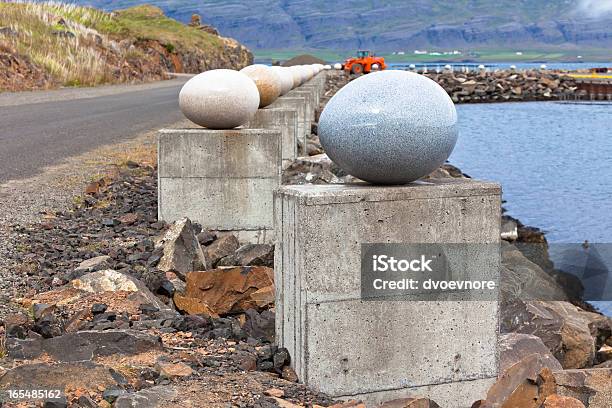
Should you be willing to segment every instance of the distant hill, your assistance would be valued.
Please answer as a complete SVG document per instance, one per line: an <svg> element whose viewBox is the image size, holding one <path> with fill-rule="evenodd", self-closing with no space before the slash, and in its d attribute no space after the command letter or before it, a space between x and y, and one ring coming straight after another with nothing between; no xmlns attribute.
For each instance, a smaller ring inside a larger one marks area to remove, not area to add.
<svg viewBox="0 0 612 408"><path fill-rule="evenodd" d="M193 13L201 14L203 22L218 28L221 33L237 39L253 49L314 48L337 50L353 50L359 48L372 48L382 52L432 47L459 48L539 48L580 49L584 47L604 49L612 46L612 9L606 0L356 0L352 1L320 0L152 0L148 2L161 8L172 17L187 22ZM109 9L121 8L143 3L136 0L83 0L76 2Z"/></svg>
<svg viewBox="0 0 612 408"><path fill-rule="evenodd" d="M168 17L157 7L143 5L113 13L90 8L51 2L0 2L0 92L51 88L61 86L92 86L107 83L140 82L165 78L168 72L188 72L195 73L214 68L241 68L253 62L253 56L249 50L234 40L216 35L211 27L195 25L189 26Z"/></svg>

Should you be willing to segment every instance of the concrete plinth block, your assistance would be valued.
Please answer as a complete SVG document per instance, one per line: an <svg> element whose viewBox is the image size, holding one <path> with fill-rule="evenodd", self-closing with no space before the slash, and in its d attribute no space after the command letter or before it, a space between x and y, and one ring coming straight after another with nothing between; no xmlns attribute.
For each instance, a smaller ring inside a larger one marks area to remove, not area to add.
<svg viewBox="0 0 612 408"><path fill-rule="evenodd" d="M306 96L300 95L291 95L287 94L287 95L280 97L273 103L265 109L285 109L294 110L297 112L298 122L298 133L297 137L301 144L303 143L306 137L310 135L312 120L310 119L308 107L309 100Z"/></svg>
<svg viewBox="0 0 612 408"><path fill-rule="evenodd" d="M365 300L361 298L361 245L368 243L437 244L485 244L495 250L448 260L467 272L485 269L487 275L498 281L501 193L499 184L463 179L447 179L428 182L418 182L403 186L377 186L365 184L283 186L275 194L275 223L276 241L275 266L277 342L291 352L293 366L301 381L309 386L339 398L359 398L370 404L413 395L429 395L443 407L467 407L484 396L498 374L497 338L498 334L498 305L496 299L461 301L415 301Z"/></svg>
<svg viewBox="0 0 612 408"><path fill-rule="evenodd" d="M270 242L273 237L273 191L279 187L281 182L281 170L282 134L280 130L252 129L214 130L204 129L164 129L158 133L158 215L160 220L171 222L186 216L208 229L233 232L244 242Z"/></svg>
<svg viewBox="0 0 612 408"><path fill-rule="evenodd" d="M297 158L298 115L296 110L273 108L268 109L259 109L253 119L248 123L247 127L255 129L275 129L281 131L282 145L282 156L283 168L285 168Z"/></svg>

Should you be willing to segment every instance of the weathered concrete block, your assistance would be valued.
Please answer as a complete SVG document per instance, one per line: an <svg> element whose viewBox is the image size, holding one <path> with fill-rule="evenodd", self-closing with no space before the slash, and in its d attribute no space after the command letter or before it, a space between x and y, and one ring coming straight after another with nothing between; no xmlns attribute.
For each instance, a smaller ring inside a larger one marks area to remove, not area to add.
<svg viewBox="0 0 612 408"><path fill-rule="evenodd" d="M283 167L285 167L297 158L298 115L296 110L274 108L270 109L262 109L258 110L254 118L248 123L247 127L255 129L275 129L281 131L282 145L282 155Z"/></svg>
<svg viewBox="0 0 612 408"><path fill-rule="evenodd" d="M279 98L265 109L282 109L295 110L297 114L298 128L297 138L302 143L308 132L308 136L310 134L312 121L307 114L307 98L303 96L299 96L295 95L291 96L288 94Z"/></svg>
<svg viewBox="0 0 612 408"><path fill-rule="evenodd" d="M275 195L275 212L277 241L275 258L276 324L277 342L289 350L296 373L305 384L337 397L359 397L371 403L417 394L431 395L442 407L464 407L485 396L486 390L495 380L498 369L497 345L498 327L498 308L496 300L450 301L404 301L364 300L360 299L361 243L437 243L498 244L500 235L500 187L496 184L461 179L414 183L404 186L376 186L364 184L284 186ZM487 251L485 255L470 257L461 263L462 269L486 268L495 279L499 272L499 251Z"/></svg>
<svg viewBox="0 0 612 408"><path fill-rule="evenodd" d="M287 97L300 97L304 98L305 102L305 110L304 131L300 140L304 148L311 133L311 126L314 119L316 102L315 99L316 98L314 90L311 88L301 86L287 93Z"/></svg>
<svg viewBox="0 0 612 408"><path fill-rule="evenodd" d="M202 129L171 129L160 131L158 137L158 219L170 222L186 217L208 229L234 232L242 242L268 243L272 238L273 224L273 192L281 183L282 130L250 129L216 130Z"/></svg>

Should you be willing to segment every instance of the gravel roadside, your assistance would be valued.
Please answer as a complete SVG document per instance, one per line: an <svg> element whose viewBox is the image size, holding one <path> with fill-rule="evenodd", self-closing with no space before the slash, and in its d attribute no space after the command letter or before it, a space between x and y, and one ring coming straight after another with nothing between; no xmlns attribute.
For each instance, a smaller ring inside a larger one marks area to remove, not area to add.
<svg viewBox="0 0 612 408"><path fill-rule="evenodd" d="M150 131L118 144L103 147L69 159L59 165L47 168L39 175L26 179L10 181L0 186L0 320L17 309L13 301L35 290L26 284L23 268L13 260L16 249L16 234L11 227L17 225L23 226L39 222L41 218L50 217L57 211L63 211L72 207L74 197L83 193L83 188L90 182L112 172L129 161L145 162L154 160L156 147L155 137L156 131ZM184 121L170 125L174 127L184 127L189 125Z"/></svg>

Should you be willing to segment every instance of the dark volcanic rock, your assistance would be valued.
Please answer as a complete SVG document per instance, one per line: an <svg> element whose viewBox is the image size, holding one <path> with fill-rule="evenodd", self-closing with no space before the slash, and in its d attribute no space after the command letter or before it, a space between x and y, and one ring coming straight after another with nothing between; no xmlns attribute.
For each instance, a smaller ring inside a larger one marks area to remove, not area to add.
<svg viewBox="0 0 612 408"><path fill-rule="evenodd" d="M156 336L131 330L108 330L106 331L83 331L75 333L68 333L61 336L47 339L40 338L23 340L12 338L7 340L6 348L9 356L16 359L32 359L47 355L56 361L68 362L81 361L88 361L100 356L119 355L131 355L153 350L161 350L161 339Z"/></svg>

